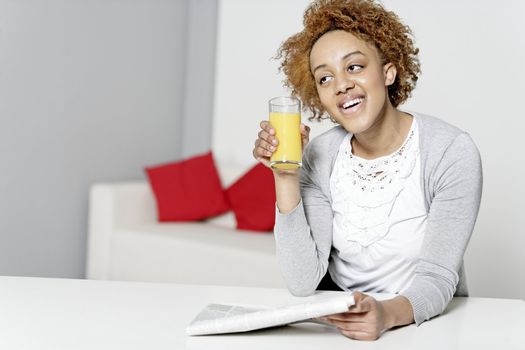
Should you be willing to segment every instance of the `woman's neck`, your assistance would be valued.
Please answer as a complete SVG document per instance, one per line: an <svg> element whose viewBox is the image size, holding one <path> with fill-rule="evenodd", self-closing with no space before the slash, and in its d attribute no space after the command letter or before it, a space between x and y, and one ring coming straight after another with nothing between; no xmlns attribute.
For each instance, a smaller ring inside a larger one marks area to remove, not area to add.
<svg viewBox="0 0 525 350"><path fill-rule="evenodd" d="M401 147L405 140L410 130L413 117L406 113L400 111L389 104L385 110L377 120L375 124L365 132L353 135L352 140L352 153L355 155L365 159L373 159L391 154Z"/></svg>

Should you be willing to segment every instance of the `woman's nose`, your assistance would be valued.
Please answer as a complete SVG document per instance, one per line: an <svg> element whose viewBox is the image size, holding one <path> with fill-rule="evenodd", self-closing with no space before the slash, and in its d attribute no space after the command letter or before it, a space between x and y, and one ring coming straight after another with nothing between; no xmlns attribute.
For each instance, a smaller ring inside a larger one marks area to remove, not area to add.
<svg viewBox="0 0 525 350"><path fill-rule="evenodd" d="M351 78L346 76L341 76L343 77L336 77L336 85L335 83L336 89L336 94L343 94L347 92L349 90L355 87L355 83L354 82Z"/></svg>

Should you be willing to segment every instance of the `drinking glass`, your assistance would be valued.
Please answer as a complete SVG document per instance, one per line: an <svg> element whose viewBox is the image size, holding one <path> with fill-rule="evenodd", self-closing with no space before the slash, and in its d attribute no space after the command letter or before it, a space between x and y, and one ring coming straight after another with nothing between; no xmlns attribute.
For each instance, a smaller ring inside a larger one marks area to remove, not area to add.
<svg viewBox="0 0 525 350"><path fill-rule="evenodd" d="M271 167L284 170L293 170L302 166L302 146L300 129L301 117L300 111L301 107L300 101L295 97L276 97L269 100L269 118L270 123L275 130L275 134L278 144L275 151L270 158Z"/></svg>

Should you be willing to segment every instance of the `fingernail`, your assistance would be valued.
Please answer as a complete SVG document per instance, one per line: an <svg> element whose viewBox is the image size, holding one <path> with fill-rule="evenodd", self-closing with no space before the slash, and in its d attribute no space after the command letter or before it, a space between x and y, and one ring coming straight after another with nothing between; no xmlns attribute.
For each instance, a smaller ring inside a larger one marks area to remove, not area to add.
<svg viewBox="0 0 525 350"><path fill-rule="evenodd" d="M277 144L277 140L273 139L272 142L272 144L276 145Z"/></svg>
<svg viewBox="0 0 525 350"><path fill-rule="evenodd" d="M274 151L275 149L275 147L271 146L269 147L271 151Z"/></svg>

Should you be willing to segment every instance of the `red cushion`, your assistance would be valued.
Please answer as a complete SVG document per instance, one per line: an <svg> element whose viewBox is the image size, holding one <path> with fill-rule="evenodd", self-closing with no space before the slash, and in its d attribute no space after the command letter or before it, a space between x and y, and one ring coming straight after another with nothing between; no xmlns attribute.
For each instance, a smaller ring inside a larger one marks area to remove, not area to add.
<svg viewBox="0 0 525 350"><path fill-rule="evenodd" d="M276 201L273 175L270 169L260 163L252 168L226 190L226 195L231 207L235 214L238 229L261 231L268 231L273 230L275 219L275 201Z"/></svg>
<svg viewBox="0 0 525 350"><path fill-rule="evenodd" d="M146 167L146 171L153 191L156 198L158 213L158 220L162 222L171 221L188 221L204 219L226 212L229 208L211 152L181 161L152 167Z"/></svg>

